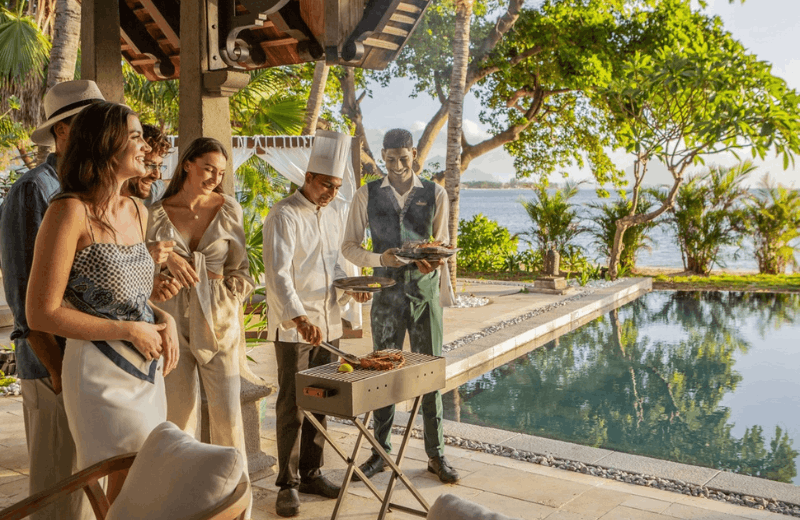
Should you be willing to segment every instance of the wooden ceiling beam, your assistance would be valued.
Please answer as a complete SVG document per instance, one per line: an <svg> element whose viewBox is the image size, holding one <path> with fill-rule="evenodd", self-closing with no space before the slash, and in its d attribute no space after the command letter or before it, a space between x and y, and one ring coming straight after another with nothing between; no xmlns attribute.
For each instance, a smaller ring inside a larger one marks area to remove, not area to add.
<svg viewBox="0 0 800 520"><path fill-rule="evenodd" d="M175 13L170 13L166 2L159 2L160 6L157 6L153 0L139 0L150 16L167 39L168 42L176 49L180 49L180 41L177 30L179 26L173 27L168 18L174 21ZM164 14L159 7L164 8Z"/></svg>

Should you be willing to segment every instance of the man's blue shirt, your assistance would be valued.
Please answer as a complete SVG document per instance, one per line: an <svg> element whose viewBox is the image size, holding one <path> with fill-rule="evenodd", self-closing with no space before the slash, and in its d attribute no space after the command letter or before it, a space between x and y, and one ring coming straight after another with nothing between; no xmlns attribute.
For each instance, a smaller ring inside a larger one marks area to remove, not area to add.
<svg viewBox="0 0 800 520"><path fill-rule="evenodd" d="M144 205L148 208L153 204L161 200L166 190L166 183L162 180L158 178L151 186L150 195L143 201Z"/></svg>
<svg viewBox="0 0 800 520"><path fill-rule="evenodd" d="M59 190L60 186L56 171L56 155L50 154L47 158L46 162L25 173L14 183L0 207L0 267L2 271L6 299L14 317L14 329L10 337L16 343L16 363L18 375L21 379L38 379L50 376L34 353L27 340L30 330L27 323L25 307L27 286L32 264L36 236L51 198Z"/></svg>

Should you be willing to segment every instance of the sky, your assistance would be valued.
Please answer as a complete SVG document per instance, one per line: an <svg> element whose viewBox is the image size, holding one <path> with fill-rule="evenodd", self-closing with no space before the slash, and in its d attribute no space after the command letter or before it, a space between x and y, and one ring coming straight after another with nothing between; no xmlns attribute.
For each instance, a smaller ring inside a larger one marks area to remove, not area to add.
<svg viewBox="0 0 800 520"><path fill-rule="evenodd" d="M750 52L773 65L773 74L784 79L790 88L800 91L800 0L747 0L742 4L737 0L733 5L726 0L707 0L706 13L720 16L725 26ZM386 130L397 127L407 128L418 137L432 113L437 110L438 104L423 95L411 99L413 83L406 79L394 79L386 89L372 84L373 97L364 99L361 106L371 148L375 154L380 150L380 140ZM503 149L484 155L471 162L469 169L477 169L494 175L500 180L508 181L514 174L513 160ZM764 162L756 161L758 178L766 172L780 182L800 186L800 156L794 169L784 171L781 160L770 157ZM468 142L477 142L489 136L487 128L478 121L479 108L477 100L469 95L464 106L464 129ZM652 167L646 182L650 184L671 183L671 178L664 168ZM446 124L428 157L445 157ZM612 151L611 156L618 167L629 168L633 160L623 151ZM591 173L588 169L580 170L574 168L569 171L570 177L576 179L591 179ZM715 158L713 162L730 165L736 161L733 156ZM751 185L759 179L754 178Z"/></svg>

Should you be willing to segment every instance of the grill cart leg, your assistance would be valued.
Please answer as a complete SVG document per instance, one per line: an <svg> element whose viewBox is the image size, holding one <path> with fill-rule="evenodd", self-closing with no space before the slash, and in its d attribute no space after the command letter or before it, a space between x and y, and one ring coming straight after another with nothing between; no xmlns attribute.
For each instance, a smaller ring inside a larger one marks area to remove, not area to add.
<svg viewBox="0 0 800 520"><path fill-rule="evenodd" d="M363 421L356 417L348 417L360 431L353 452L349 458L311 413L303 410L305 416L322 434L337 453L348 465L339 496L330 520L336 520L344 501L353 473L357 473L361 479L382 504L377 520L383 520L387 513L391 509L426 518L430 506L411 482L399 468L405 455L405 449L410 438L414 420L421 404L422 396L416 396L403 439L398 450L397 459L393 460L383 449L365 425L369 423L370 411L365 414ZM356 458L362 441L365 437L368 441L393 472L384 496L363 473L356 464ZM425 509L423 510L416 509L390 502L394 488L398 478L402 481L407 488Z"/></svg>

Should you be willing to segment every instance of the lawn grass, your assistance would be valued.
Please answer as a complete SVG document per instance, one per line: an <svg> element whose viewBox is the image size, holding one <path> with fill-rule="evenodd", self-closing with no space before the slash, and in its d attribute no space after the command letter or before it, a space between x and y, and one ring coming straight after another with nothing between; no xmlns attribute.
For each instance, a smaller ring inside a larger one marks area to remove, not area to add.
<svg viewBox="0 0 800 520"><path fill-rule="evenodd" d="M659 275L637 274L633 276L653 277L654 289L685 290L723 290L746 291L781 292L800 292L800 274L782 275L742 274L728 274L724 273L707 276L695 275ZM533 283L538 273L534 273L522 271L514 272L484 272L464 271L459 269L458 278L468 278L484 280Z"/></svg>
<svg viewBox="0 0 800 520"><path fill-rule="evenodd" d="M524 271L510 272L494 272L472 271L466 271L459 268L458 273L458 278L466 278L482 280L504 281L515 282L533 283L538 274Z"/></svg>
<svg viewBox="0 0 800 520"><path fill-rule="evenodd" d="M744 275L721 274L706 276L678 276L658 275L653 278L654 288L661 288L695 290L728 290L751 291L777 291L800 292L800 274L784 275L776 275L754 274Z"/></svg>

